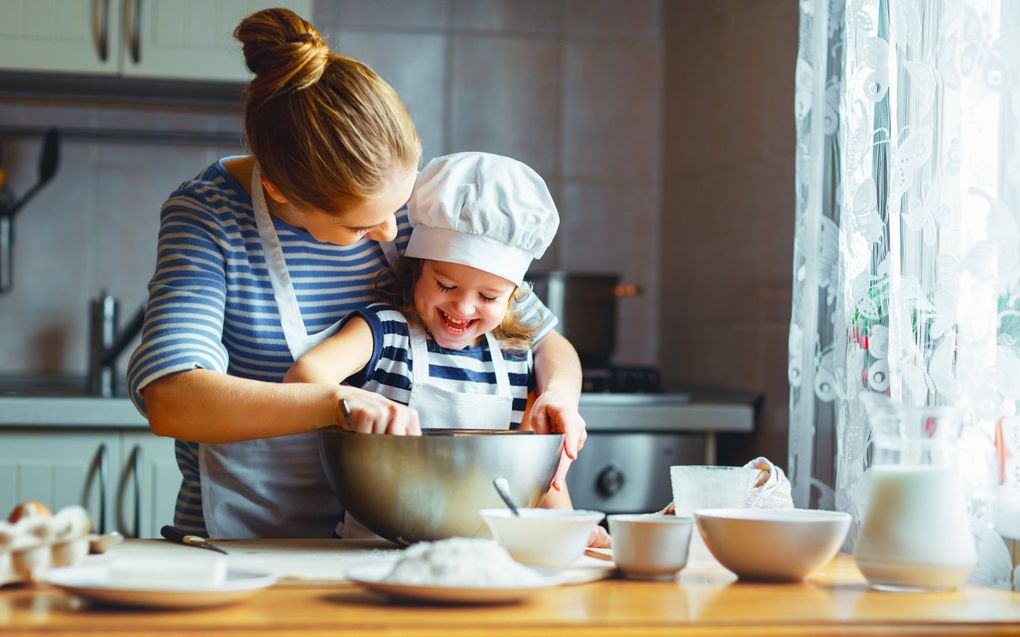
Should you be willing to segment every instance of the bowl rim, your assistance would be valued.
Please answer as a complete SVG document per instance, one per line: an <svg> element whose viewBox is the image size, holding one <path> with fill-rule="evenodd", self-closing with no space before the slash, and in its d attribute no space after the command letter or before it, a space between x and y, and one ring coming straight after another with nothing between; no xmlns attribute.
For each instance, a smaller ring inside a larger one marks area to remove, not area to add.
<svg viewBox="0 0 1020 637"><path fill-rule="evenodd" d="M691 515L678 515L654 513L644 513L642 514L612 514L607 516L607 521L649 525L689 525L694 523L694 517Z"/></svg>
<svg viewBox="0 0 1020 637"><path fill-rule="evenodd" d="M484 518L509 519L561 521L587 521L592 520L596 522L600 521L606 516L602 512L580 509L550 509L538 507L518 507L519 512L551 512L529 517L528 515L516 516L506 507L479 509L479 515Z"/></svg>
<svg viewBox="0 0 1020 637"><path fill-rule="evenodd" d="M836 522L850 522L851 518L850 513L818 509L793 508L783 509L711 508L710 508L694 510L695 519L730 520L751 523L784 523L807 524L824 524Z"/></svg>
<svg viewBox="0 0 1020 637"><path fill-rule="evenodd" d="M547 432L541 433L530 430L510 429L451 428L434 427L430 428L423 428L421 436L404 435L402 436L386 434L368 433L347 430L335 424L318 427L315 431L323 436L340 435L351 437L385 437L389 439L397 439L416 440L424 438L488 438L492 436L507 436L515 438L548 438L557 437L562 438L565 434L557 432Z"/></svg>

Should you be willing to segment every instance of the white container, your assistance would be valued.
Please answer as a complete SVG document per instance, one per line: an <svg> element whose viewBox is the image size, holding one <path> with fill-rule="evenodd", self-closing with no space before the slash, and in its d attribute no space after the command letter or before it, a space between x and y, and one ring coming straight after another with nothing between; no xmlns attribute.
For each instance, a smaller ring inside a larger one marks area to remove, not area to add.
<svg viewBox="0 0 1020 637"><path fill-rule="evenodd" d="M858 567L875 589L900 591L949 590L957 588L965 582L976 562L976 553L964 496L954 464L955 444L959 436L961 420L958 410L945 407L909 407L894 405L884 395L868 395L863 401L873 433L876 450L874 464L869 470L870 486L860 534L857 540L855 556Z"/></svg>
<svg viewBox="0 0 1020 637"><path fill-rule="evenodd" d="M616 566L629 577L637 579L671 579L686 565L693 527L693 518L670 516L657 514L635 515L620 514L608 516L609 530L612 538L613 556Z"/></svg>
<svg viewBox="0 0 1020 637"><path fill-rule="evenodd" d="M517 562L546 569L562 569L572 567L583 554L592 531L605 515L600 512L581 510L528 508L519 509L520 518L505 508L494 509L484 509L479 512L497 542L506 549Z"/></svg>
<svg viewBox="0 0 1020 637"><path fill-rule="evenodd" d="M875 588L932 590L957 588L965 582L977 560L964 500L955 471L952 467L926 466L878 466L873 468L869 500L856 550L857 566Z"/></svg>
<svg viewBox="0 0 1020 637"><path fill-rule="evenodd" d="M758 474L758 470L754 468L706 465L679 465L670 467L671 483L676 517L692 517L696 510L712 508L746 508L748 495L753 487L753 482ZM694 532L691 541L688 562L688 566L705 567L719 566L719 563L706 546L700 532Z"/></svg>
<svg viewBox="0 0 1020 637"><path fill-rule="evenodd" d="M803 580L832 559L837 553L848 532L852 516L843 512L802 509L741 509L705 509L697 511L695 515L699 529L708 547L723 566L745 580L794 582Z"/></svg>

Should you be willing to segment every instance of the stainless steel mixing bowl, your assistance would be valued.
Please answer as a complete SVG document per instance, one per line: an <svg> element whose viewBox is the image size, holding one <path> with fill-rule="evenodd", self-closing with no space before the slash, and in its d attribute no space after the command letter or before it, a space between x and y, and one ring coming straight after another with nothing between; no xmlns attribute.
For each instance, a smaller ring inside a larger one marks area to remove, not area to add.
<svg viewBox="0 0 1020 637"><path fill-rule="evenodd" d="M530 432L474 430L426 430L423 436L415 437L349 433L335 427L319 429L320 458L329 483L347 511L375 533L402 544L460 536L473 537L487 532L478 510L503 505L491 482L498 477L506 477L518 506L535 506L547 490L558 464L562 435L537 435Z"/></svg>

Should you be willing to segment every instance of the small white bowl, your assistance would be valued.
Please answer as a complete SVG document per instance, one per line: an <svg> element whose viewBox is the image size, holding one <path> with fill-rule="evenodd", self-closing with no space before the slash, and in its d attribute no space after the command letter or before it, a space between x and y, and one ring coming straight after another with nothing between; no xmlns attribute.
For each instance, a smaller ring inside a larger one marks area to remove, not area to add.
<svg viewBox="0 0 1020 637"><path fill-rule="evenodd" d="M495 540L508 551L513 558L520 563L547 569L559 569L571 567L583 554L592 530L603 519L604 514L600 512L581 510L526 508L519 509L520 518L505 508L483 509L479 513L488 526Z"/></svg>
<svg viewBox="0 0 1020 637"><path fill-rule="evenodd" d="M693 518L689 516L678 517L673 515L649 514L627 515L609 515L608 521L613 548L613 556L616 566L629 577L637 579L671 579L686 565L693 526Z"/></svg>
<svg viewBox="0 0 1020 637"><path fill-rule="evenodd" d="M802 509L702 509L694 512L698 527L707 547L721 564L742 579L765 581L801 581L821 567L835 556L848 531L851 519L849 514L842 512Z"/></svg>

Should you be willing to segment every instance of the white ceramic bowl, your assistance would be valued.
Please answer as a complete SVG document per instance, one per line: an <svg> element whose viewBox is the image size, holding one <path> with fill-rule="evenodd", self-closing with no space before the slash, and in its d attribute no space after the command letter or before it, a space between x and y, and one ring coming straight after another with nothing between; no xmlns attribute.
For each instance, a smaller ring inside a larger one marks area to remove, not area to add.
<svg viewBox="0 0 1020 637"><path fill-rule="evenodd" d="M519 509L520 517L515 516L506 508L480 510L480 515L490 529L495 540L508 551L516 561L535 567L555 569L567 568L573 565L584 553L591 532L605 515L599 511L529 508Z"/></svg>
<svg viewBox="0 0 1020 637"><path fill-rule="evenodd" d="M686 565L693 526L693 518L657 514L619 515L609 515L608 521L613 547L613 556L616 566L629 577L640 579L671 579Z"/></svg>
<svg viewBox="0 0 1020 637"><path fill-rule="evenodd" d="M849 514L841 512L801 509L702 509L695 512L696 522L707 547L721 564L742 579L768 581L801 581L835 556L848 531L851 519Z"/></svg>

